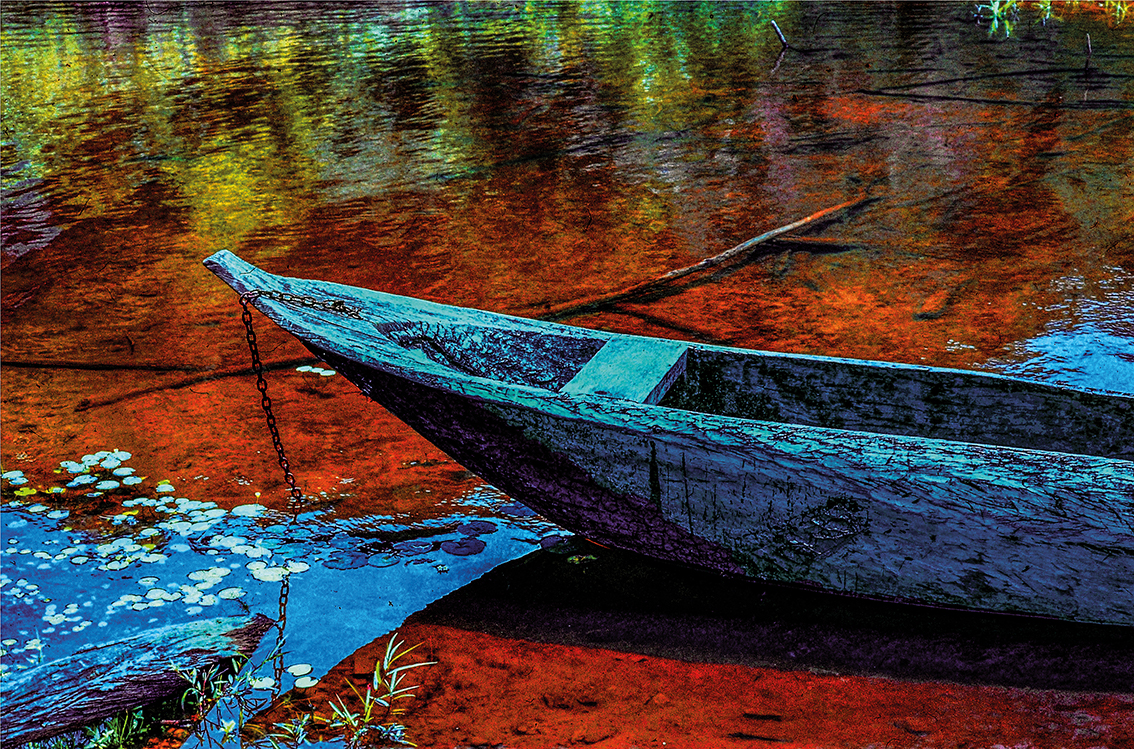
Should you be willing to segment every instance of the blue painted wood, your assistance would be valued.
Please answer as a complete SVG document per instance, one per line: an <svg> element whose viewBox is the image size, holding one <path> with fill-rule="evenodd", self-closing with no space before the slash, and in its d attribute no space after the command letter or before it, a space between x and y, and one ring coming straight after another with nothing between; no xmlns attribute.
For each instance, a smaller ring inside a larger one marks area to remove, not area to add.
<svg viewBox="0 0 1134 749"><path fill-rule="evenodd" d="M863 595L1134 626L1134 397L1050 385L1004 376L920 366L762 352L682 342L684 365L656 404L564 387L584 371L610 341L625 341L610 351L669 346L664 340L626 336L459 308L334 284L270 275L223 251L205 263L237 291L263 290L256 306L376 400L467 468L562 526L609 545L724 572ZM271 295L283 293L340 302L358 309L357 317Z"/></svg>
<svg viewBox="0 0 1134 749"><path fill-rule="evenodd" d="M684 343L662 339L649 339L633 337L619 337L608 341L596 355L587 362L569 382L560 389L561 393L573 395L595 394L650 404L657 404L677 379L684 373L687 347Z"/></svg>

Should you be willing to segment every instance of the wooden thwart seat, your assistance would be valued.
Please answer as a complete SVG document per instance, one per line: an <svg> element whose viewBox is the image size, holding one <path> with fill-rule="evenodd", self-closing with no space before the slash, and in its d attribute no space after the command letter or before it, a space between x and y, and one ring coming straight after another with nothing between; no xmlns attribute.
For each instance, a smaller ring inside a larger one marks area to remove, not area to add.
<svg viewBox="0 0 1134 749"><path fill-rule="evenodd" d="M559 392L567 394L596 394L650 404L657 404L676 380L685 372L687 346L681 342L658 339L627 338L610 339L594 356Z"/></svg>

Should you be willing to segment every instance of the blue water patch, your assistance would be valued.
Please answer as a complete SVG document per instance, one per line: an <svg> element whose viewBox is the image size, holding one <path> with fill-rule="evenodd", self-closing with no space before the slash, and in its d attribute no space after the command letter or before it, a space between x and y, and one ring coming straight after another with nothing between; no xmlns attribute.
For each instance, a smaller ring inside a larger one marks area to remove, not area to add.
<svg viewBox="0 0 1134 749"><path fill-rule="evenodd" d="M1023 349L1031 357L1024 361L1005 366L1002 371L1006 374L1076 387L1122 393L1134 394L1134 337L1116 335L1100 327L1091 325L1071 331L1051 332L1029 340L1023 344Z"/></svg>
<svg viewBox="0 0 1134 749"><path fill-rule="evenodd" d="M407 616L497 566L537 548L545 536L563 532L540 517L515 513L516 504L492 487L481 485L453 501L453 514L413 525L400 524L386 516L339 519L332 509L292 516L275 512L253 502L225 509L167 481L154 484L135 476L125 451L103 451L59 464L61 487L34 488L21 470L4 471L0 523L0 674L8 674L71 654L85 645L123 638L151 628L190 620L255 612L287 623L283 639L286 662L296 667L270 685L274 691L290 689L300 678L312 683L354 650L397 628ZM272 633L262 646L270 650L280 643Z"/></svg>

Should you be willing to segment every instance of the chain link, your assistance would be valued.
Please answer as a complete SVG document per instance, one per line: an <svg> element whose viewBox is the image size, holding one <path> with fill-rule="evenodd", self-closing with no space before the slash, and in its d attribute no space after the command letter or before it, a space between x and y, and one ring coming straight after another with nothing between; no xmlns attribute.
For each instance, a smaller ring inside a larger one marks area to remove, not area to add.
<svg viewBox="0 0 1134 749"><path fill-rule="evenodd" d="M277 637L275 649L276 656L273 666L274 685L273 690L273 699L278 696L278 692L283 682L284 660L284 646L286 639L287 609L290 585L289 580L289 575L285 575L282 580L279 598L279 609L277 623Z"/></svg>
<svg viewBox="0 0 1134 749"><path fill-rule="evenodd" d="M272 402L267 392L267 384L252 322L250 303L253 299L264 296L264 292L252 291L241 295L240 300L243 309L242 320L246 329L246 336L252 359L252 366L257 378L257 388L261 395L261 407L265 414L272 441L278 457L278 462L284 473L284 477L290 489L289 509L297 511L303 502L303 493L298 487L284 449L272 407Z"/></svg>
<svg viewBox="0 0 1134 749"><path fill-rule="evenodd" d="M259 298L267 299L295 306L339 314L359 320L363 319L359 308L352 306L341 300L320 299L312 296L272 290L252 290L242 295L241 299L250 301Z"/></svg>

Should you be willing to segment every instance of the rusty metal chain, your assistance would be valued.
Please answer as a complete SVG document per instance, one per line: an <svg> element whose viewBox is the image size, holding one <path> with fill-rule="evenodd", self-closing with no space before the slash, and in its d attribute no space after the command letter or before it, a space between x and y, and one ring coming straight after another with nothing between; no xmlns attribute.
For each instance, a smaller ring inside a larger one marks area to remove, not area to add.
<svg viewBox="0 0 1134 749"><path fill-rule="evenodd" d="M242 306L242 320L245 326L247 340L252 359L253 370L257 377L257 388L261 395L261 404L284 477L289 487L289 509L297 513L303 504L304 495L298 487L285 452L273 411L271 400L267 392L267 384L253 326L250 304L253 300L262 298L283 303L342 315L356 319L363 319L359 308L347 304L341 300L330 300L275 290L251 290L243 293L239 299Z"/></svg>
<svg viewBox="0 0 1134 749"><path fill-rule="evenodd" d="M272 290L253 290L242 295L242 301L246 298L250 301L259 298L267 299L295 306L338 314L356 319L363 319L359 308L352 306L341 300L320 299L312 296Z"/></svg>
<svg viewBox="0 0 1134 749"><path fill-rule="evenodd" d="M241 294L240 301L243 309L242 320L246 329L246 336L252 359L252 366L257 378L257 388L261 395L261 404L278 458L278 462L284 473L284 477L290 488L289 509L297 510L303 500L303 493L298 487L285 452L273 411L271 400L267 392L267 384L261 359L259 354L256 336L253 328L250 301L264 295L257 290Z"/></svg>
<svg viewBox="0 0 1134 749"><path fill-rule="evenodd" d="M276 655L273 665L273 675L274 679L273 692L273 699L277 697L283 681L284 661L284 647L286 640L287 608L290 587L289 580L291 575L285 575L281 582L278 618L276 623L277 629L277 639L274 651Z"/></svg>

